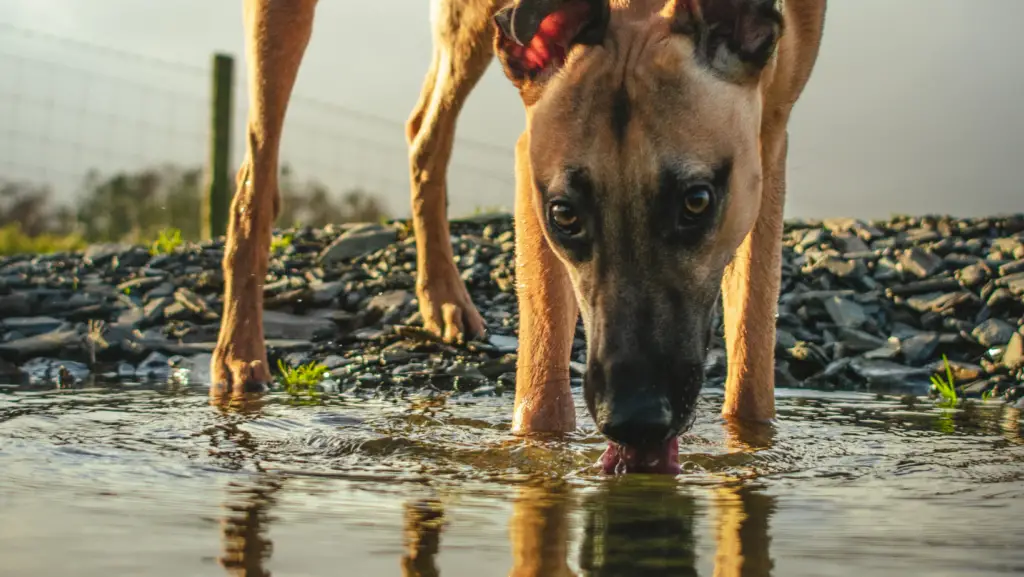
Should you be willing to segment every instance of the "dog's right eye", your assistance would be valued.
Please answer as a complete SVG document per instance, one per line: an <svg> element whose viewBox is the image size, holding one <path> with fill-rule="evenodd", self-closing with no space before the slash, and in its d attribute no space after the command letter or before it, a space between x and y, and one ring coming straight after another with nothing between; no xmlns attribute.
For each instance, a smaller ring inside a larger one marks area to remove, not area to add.
<svg viewBox="0 0 1024 577"><path fill-rule="evenodd" d="M568 203L564 201L552 201L549 205L548 211L551 224L561 233L567 236L576 236L582 232L582 227L581 220L573 207Z"/></svg>

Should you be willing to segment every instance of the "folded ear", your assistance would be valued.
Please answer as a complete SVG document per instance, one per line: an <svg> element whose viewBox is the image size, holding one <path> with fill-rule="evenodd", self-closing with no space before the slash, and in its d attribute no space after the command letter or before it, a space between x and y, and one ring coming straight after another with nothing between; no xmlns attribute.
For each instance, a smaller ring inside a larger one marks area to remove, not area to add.
<svg viewBox="0 0 1024 577"><path fill-rule="evenodd" d="M669 18L674 32L691 36L698 56L704 64L725 80L740 84L755 82L774 54L783 30L782 0L669 0L664 14Z"/></svg>
<svg viewBox="0 0 1024 577"><path fill-rule="evenodd" d="M602 42L606 33L610 10L609 0L517 0L494 15L495 33L494 48L507 77L523 92L532 86L537 86L549 77L551 73L564 65L567 54L576 45L594 45Z"/></svg>

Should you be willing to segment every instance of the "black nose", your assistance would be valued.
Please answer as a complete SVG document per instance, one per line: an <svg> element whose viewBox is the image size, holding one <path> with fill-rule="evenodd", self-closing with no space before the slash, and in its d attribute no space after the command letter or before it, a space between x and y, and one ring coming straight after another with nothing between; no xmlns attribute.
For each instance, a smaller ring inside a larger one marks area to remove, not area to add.
<svg viewBox="0 0 1024 577"><path fill-rule="evenodd" d="M665 399L659 395L641 396L612 400L605 408L604 417L599 424L600 433L618 444L634 447L642 447L656 445L666 442L672 435L672 423L671 412Z"/></svg>

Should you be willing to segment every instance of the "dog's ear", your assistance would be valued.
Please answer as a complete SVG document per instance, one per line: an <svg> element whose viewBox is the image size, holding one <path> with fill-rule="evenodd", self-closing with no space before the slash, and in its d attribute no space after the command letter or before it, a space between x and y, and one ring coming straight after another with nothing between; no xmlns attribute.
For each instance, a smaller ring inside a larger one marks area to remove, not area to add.
<svg viewBox="0 0 1024 577"><path fill-rule="evenodd" d="M517 0L510 5L497 12L494 17L495 31L494 48L506 75L525 97L527 90L541 84L555 71L562 67L569 52L575 45L594 45L602 43L607 29L610 12L609 0Z"/></svg>
<svg viewBox="0 0 1024 577"><path fill-rule="evenodd" d="M699 59L708 67L725 80L739 84L755 82L774 54L783 30L783 0L669 0L663 13L669 19L673 32L690 36Z"/></svg>

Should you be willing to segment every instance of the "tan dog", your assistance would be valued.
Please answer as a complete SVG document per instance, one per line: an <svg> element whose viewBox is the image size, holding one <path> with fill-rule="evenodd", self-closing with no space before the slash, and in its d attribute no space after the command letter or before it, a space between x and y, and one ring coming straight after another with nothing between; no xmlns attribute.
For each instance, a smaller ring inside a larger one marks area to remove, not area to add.
<svg viewBox="0 0 1024 577"><path fill-rule="evenodd" d="M723 292L729 365L723 416L766 421L774 416L774 326L779 287L788 118L813 69L823 29L826 0L515 0L432 0L435 53L420 99L408 123L413 216L418 252L417 296L427 329L450 340L480 334L484 326L457 274L449 244L444 183L457 114L496 51L506 75L521 92L528 124L516 147L516 259L520 320L514 432L566 432L576 427L568 367L576 319L582 313L587 335L588 359L584 390L588 408L601 432L614 442L604 459L607 469L673 471L676 436L692 423L717 300ZM260 318L271 231L278 204L276 185L278 146L287 103L312 26L315 0L245 0L250 100L249 143L231 213L224 265L226 285L224 318L212 368L215 383L237 389L269 379Z"/></svg>

